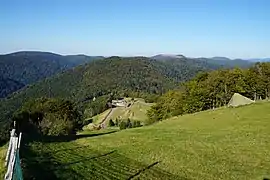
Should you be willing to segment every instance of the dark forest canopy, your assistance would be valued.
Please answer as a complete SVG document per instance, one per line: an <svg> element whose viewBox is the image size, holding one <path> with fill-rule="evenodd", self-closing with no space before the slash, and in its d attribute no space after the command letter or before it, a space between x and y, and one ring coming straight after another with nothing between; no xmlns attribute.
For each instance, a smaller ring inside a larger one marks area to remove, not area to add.
<svg viewBox="0 0 270 180"><path fill-rule="evenodd" d="M178 90L173 90L168 92L159 98L157 104L150 109L148 113L150 123L163 120L172 116L186 114L223 106L227 105L227 104L234 93L239 93L253 100L262 99L266 99L270 97L270 63L258 63L248 69L241 69L237 68L229 70L218 70L210 72L199 73L195 78L181 85Z"/></svg>
<svg viewBox="0 0 270 180"><path fill-rule="evenodd" d="M0 98L5 97L10 94L20 89L26 85L34 83L38 81L54 75L61 72L74 67L78 65L87 63L94 59L100 59L103 57L93 57L81 55L64 56L52 53L47 52L23 51L22 52L18 52L4 55L0 55Z"/></svg>
<svg viewBox="0 0 270 180"><path fill-rule="evenodd" d="M14 92L22 88L23 86L24 88L24 84L23 84L19 82L8 78L4 78L0 76L0 98L3 98L7 96L13 92Z"/></svg>

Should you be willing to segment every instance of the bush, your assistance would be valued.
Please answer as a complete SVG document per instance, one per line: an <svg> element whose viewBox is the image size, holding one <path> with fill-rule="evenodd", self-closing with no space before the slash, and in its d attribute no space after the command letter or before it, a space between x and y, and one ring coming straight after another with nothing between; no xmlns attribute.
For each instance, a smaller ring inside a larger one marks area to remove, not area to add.
<svg viewBox="0 0 270 180"><path fill-rule="evenodd" d="M115 124L111 118L109 121L109 125L110 127L115 126Z"/></svg>
<svg viewBox="0 0 270 180"><path fill-rule="evenodd" d="M142 126L140 121L134 121L132 126L133 128L140 127Z"/></svg>
<svg viewBox="0 0 270 180"><path fill-rule="evenodd" d="M127 127L127 123L123 121L121 121L119 125L120 130L128 128Z"/></svg>
<svg viewBox="0 0 270 180"><path fill-rule="evenodd" d="M128 128L132 128L132 124L129 118L128 119L126 123L126 127Z"/></svg>
<svg viewBox="0 0 270 180"><path fill-rule="evenodd" d="M145 125L150 125L155 123L159 121L156 120L151 118L149 118L145 121Z"/></svg>

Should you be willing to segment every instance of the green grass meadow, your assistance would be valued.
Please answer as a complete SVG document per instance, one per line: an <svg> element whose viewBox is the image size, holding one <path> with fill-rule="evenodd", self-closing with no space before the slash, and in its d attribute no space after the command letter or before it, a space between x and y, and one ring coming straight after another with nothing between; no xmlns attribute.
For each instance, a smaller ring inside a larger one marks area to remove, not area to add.
<svg viewBox="0 0 270 180"><path fill-rule="evenodd" d="M211 110L193 114L176 117L150 126L119 131L100 131L94 132L86 131L72 138L59 138L47 141L39 142L34 142L22 149L22 155L24 171L27 179L130 179L188 179L213 180L222 179L226 180L235 179L240 179L261 180L264 178L270 178L270 103L260 103L237 108L226 108Z"/></svg>
<svg viewBox="0 0 270 180"><path fill-rule="evenodd" d="M5 145L1 147L0 148L0 176L4 178L4 174L6 173L6 169L4 165L5 161L6 153L8 146L8 144Z"/></svg>

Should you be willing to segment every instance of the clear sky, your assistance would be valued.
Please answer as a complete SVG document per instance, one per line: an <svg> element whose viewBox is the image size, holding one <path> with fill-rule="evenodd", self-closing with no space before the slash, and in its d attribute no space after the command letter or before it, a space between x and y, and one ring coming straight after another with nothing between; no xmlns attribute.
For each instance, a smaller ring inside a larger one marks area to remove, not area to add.
<svg viewBox="0 0 270 180"><path fill-rule="evenodd" d="M48 51L63 54L103 55L107 56L114 55L143 55L148 56L161 53L170 54L181 54L191 57L199 57L226 56L232 58L256 58L270 57L270 0L0 0L0 54L24 50L33 50Z"/></svg>

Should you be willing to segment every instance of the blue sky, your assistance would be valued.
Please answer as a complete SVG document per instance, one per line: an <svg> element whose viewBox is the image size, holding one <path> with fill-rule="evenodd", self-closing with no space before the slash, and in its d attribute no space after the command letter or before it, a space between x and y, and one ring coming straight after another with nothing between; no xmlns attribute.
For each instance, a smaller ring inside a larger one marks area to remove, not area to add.
<svg viewBox="0 0 270 180"><path fill-rule="evenodd" d="M264 0L45 0L0 0L0 54L24 50L33 50L48 51L63 54L76 54L99 55L121 55L125 56L136 55L143 55L148 56L161 53L170 54L182 54L191 57L200 57L225 56L233 58L241 58L270 57L270 0Z"/></svg>

